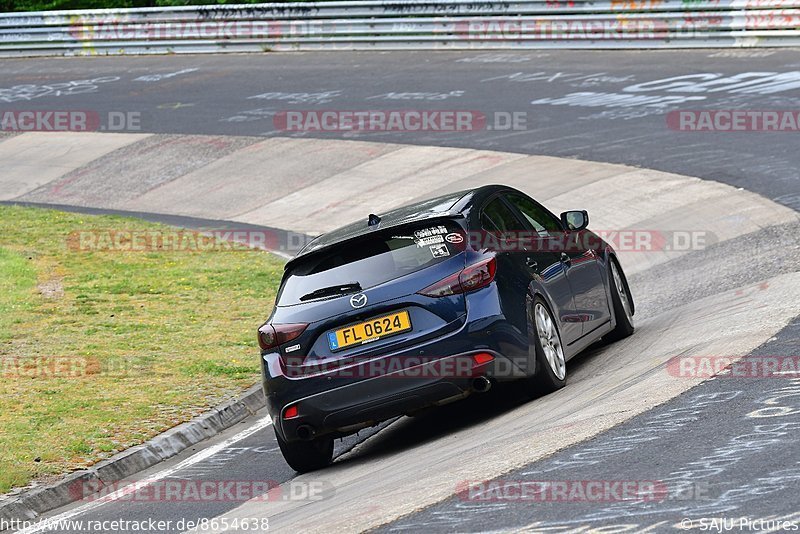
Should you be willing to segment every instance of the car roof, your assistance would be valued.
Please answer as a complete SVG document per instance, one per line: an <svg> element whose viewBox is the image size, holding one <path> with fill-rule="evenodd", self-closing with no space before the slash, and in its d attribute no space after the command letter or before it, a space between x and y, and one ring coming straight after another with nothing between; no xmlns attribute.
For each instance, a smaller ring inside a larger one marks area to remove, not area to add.
<svg viewBox="0 0 800 534"><path fill-rule="evenodd" d="M383 230L411 223L433 219L452 217L462 217L464 211L474 200L478 200L499 190L512 189L507 187L496 185L489 185L474 189L455 192L420 201L397 208L379 215L381 221L376 225L369 225L369 213L365 212L364 217L360 220L321 235L311 241L291 260L286 265L286 269L297 260L308 255L351 240L356 239L377 230Z"/></svg>

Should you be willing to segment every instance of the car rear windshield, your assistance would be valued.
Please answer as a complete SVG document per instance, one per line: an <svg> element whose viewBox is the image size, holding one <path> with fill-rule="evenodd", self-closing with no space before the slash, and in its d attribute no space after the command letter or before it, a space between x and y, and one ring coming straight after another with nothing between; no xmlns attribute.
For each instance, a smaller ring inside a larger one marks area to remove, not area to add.
<svg viewBox="0 0 800 534"><path fill-rule="evenodd" d="M326 250L312 254L305 260L301 259L291 269L285 278L278 296L278 306L285 306L358 292L442 262L464 250L465 236L463 229L452 220L437 220L432 222L420 223L379 231L354 241L333 246Z"/></svg>

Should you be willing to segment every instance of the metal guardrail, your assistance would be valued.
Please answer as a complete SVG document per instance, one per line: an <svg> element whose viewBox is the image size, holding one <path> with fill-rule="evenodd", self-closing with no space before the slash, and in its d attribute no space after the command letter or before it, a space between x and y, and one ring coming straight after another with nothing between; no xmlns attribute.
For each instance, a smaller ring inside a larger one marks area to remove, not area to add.
<svg viewBox="0 0 800 534"><path fill-rule="evenodd" d="M160 8L92 10L0 14L0 57L50 55L92 55L245 52L301 50L485 49L564 48L667 48L800 46L800 0L533 0L480 2L468 0L417 1L352 1L332 2L193 6Z"/></svg>

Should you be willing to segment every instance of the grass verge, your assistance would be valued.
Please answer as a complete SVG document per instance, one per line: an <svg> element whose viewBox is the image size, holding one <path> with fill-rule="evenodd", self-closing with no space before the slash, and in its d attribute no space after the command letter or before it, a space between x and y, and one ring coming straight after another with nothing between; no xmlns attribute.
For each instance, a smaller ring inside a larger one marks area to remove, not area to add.
<svg viewBox="0 0 800 534"><path fill-rule="evenodd" d="M34 208L0 206L0 457L0 494L34 480L47 481L74 470L84 468L187 420L236 395L258 380L258 349L255 339L256 327L270 312L284 262L265 252L204 252L200 251L90 252L73 250L68 244L70 233L117 230L170 231L169 227L121 217L81 215Z"/></svg>

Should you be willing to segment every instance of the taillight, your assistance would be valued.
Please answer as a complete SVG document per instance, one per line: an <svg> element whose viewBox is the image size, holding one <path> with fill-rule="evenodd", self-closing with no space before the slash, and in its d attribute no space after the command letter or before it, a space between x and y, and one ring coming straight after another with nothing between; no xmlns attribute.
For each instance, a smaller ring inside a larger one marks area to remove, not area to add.
<svg viewBox="0 0 800 534"><path fill-rule="evenodd" d="M459 277L463 293L474 290L479 289L488 285L493 281L496 270L496 259L494 257L475 264L464 269Z"/></svg>
<svg viewBox="0 0 800 534"><path fill-rule="evenodd" d="M437 282L418 292L420 294L432 297L441 297L455 294L461 292L459 278L460 273L456 273Z"/></svg>
<svg viewBox="0 0 800 534"><path fill-rule="evenodd" d="M258 331L258 338L259 344L262 350L273 348L288 342L300 336L309 325L305 323L287 324L270 324L268 323L261 326Z"/></svg>
<svg viewBox="0 0 800 534"><path fill-rule="evenodd" d="M284 411L283 419L287 420L297 418L299 415L299 411L298 406L294 405L289 407Z"/></svg>
<svg viewBox="0 0 800 534"><path fill-rule="evenodd" d="M420 294L432 297L440 297L472 291L488 286L493 281L496 270L496 258L492 257L469 266L459 272L449 276L437 282L418 292Z"/></svg>

